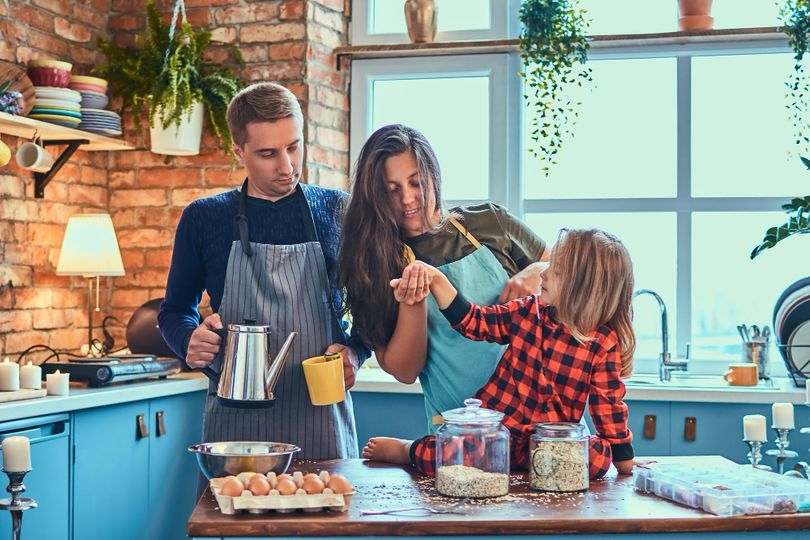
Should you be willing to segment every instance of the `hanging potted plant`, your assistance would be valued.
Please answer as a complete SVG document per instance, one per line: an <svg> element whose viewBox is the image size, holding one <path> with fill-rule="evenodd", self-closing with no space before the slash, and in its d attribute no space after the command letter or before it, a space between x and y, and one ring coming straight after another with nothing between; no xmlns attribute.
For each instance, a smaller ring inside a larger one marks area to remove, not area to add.
<svg viewBox="0 0 810 540"><path fill-rule="evenodd" d="M591 69L586 65L589 46L587 31L589 26L584 9L579 8L577 0L523 0L519 14L523 27L519 40L523 69L520 73L526 84L524 98L536 114L532 119L532 124L530 152L541 160L543 173L548 176L551 166L557 163L558 155L565 139L573 135L573 129L582 103L572 98L569 91L575 87L587 87L592 83Z"/></svg>
<svg viewBox="0 0 810 540"><path fill-rule="evenodd" d="M753 249L749 258L753 259L765 250L774 247L776 244L789 237L800 234L806 234L810 233L810 194L802 198L794 198L789 202L783 205L782 208L788 215L787 221L783 224L776 227L772 227L767 230L761 243ZM802 156L800 159L806 168L810 169L810 160Z"/></svg>
<svg viewBox="0 0 810 540"><path fill-rule="evenodd" d="M129 111L134 114L136 126L140 127L140 119L144 109L148 112L150 128L151 150L156 153L170 155L194 155L199 153L199 149L204 111L207 111L210 124L225 151L232 156L232 139L227 126L226 112L229 102L242 86L241 81L227 68L204 59L205 50L211 45L211 31L196 30L187 22L182 0L176 1L171 24L165 24L153 0L147 0L147 29L136 37L134 48L123 48L101 39L98 44L108 61L95 69L94 73L107 79L111 93L122 98L122 112ZM228 49L235 63L242 64L241 56L236 48L229 45Z"/></svg>

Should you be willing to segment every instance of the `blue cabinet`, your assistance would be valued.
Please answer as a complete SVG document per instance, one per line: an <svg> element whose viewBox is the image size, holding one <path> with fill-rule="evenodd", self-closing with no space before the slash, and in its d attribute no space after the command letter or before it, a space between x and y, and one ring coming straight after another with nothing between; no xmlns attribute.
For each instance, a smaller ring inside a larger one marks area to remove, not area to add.
<svg viewBox="0 0 810 540"><path fill-rule="evenodd" d="M138 432L139 418L148 421L149 405L148 401L140 401L74 412L73 519L74 539L92 539L139 540L145 538L144 529L148 519L148 500L149 438Z"/></svg>
<svg viewBox="0 0 810 540"><path fill-rule="evenodd" d="M196 392L74 412L74 442L73 539L91 540L141 540L186 539L186 522L196 501L198 470L194 458L187 450L187 446L200 441L204 392Z"/></svg>
<svg viewBox="0 0 810 540"><path fill-rule="evenodd" d="M39 507L23 512L22 540L68 540L70 536L70 520L69 495L70 489L69 474L70 446L69 442L71 426L68 413L7 422L0 424L0 441L15 435L26 436L30 439L32 469L23 480L27 491L22 495L35 499ZM10 535L11 523L9 512L1 511L0 516L0 536ZM0 491L3 497L9 496L5 490L8 480L6 474L0 474Z"/></svg>
<svg viewBox="0 0 810 540"><path fill-rule="evenodd" d="M149 505L148 534L141 537L156 540L186 539L186 522L197 500L197 488L199 484L199 470L194 456L186 450L188 446L201 440L203 410L205 393L198 392L150 400L149 411L151 421L149 453Z"/></svg>
<svg viewBox="0 0 810 540"><path fill-rule="evenodd" d="M639 456L665 456L671 454L670 430L671 421L670 402L646 401L634 401L628 403L629 413L629 425L633 435L633 446L635 454ZM645 422L651 424L645 431Z"/></svg>

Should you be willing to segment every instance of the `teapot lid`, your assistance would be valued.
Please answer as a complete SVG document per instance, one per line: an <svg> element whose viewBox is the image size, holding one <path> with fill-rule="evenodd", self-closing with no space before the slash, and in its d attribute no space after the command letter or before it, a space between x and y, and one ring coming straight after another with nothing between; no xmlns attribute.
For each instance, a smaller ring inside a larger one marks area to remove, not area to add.
<svg viewBox="0 0 810 540"><path fill-rule="evenodd" d="M474 398L469 398L464 401L464 407L453 409L442 413L442 417L446 423L471 424L486 424L499 423L505 414L486 408L481 408L482 401Z"/></svg>
<svg viewBox="0 0 810 540"><path fill-rule="evenodd" d="M251 333L270 333L270 327L263 325L256 325L254 321L245 321L246 323L249 322L253 324L228 324L228 332Z"/></svg>

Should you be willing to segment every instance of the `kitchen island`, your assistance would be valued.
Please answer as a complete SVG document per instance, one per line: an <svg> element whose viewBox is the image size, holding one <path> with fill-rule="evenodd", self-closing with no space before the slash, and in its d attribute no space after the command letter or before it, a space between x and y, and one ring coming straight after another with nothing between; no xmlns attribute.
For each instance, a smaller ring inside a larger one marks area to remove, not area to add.
<svg viewBox="0 0 810 540"><path fill-rule="evenodd" d="M223 515L218 509L214 498L208 489L200 498L188 522L188 532L190 537L232 539L252 537L328 537L373 536L377 537L466 535L473 537L577 534L587 538L612 538L621 539L738 537L764 539L786 538L784 531L794 531L792 538L810 537L810 514L720 517L633 491L632 477L618 477L614 474L603 480L592 483L588 493L556 494L531 492L523 474L513 474L510 494L496 499L461 501L438 495L430 479L411 474L407 468L358 460L335 460L317 463L305 462L294 464L291 470L311 471L323 469L343 474L355 484L356 493L346 513ZM360 510L377 510L402 508L420 506L459 512L452 514L409 513L392 515L361 515ZM718 456L658 457L662 461L705 465L728 463Z"/></svg>

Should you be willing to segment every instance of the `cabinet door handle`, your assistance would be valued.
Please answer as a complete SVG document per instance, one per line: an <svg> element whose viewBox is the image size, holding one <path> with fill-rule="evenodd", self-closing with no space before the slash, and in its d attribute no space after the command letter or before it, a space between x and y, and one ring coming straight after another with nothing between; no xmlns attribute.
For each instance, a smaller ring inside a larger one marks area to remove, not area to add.
<svg viewBox="0 0 810 540"><path fill-rule="evenodd" d="M643 431L643 435L645 439L655 439L656 434L657 420L657 415L645 415L644 418Z"/></svg>
<svg viewBox="0 0 810 540"><path fill-rule="evenodd" d="M156 432L157 438L166 434L166 430L164 420L164 411L156 411Z"/></svg>
<svg viewBox="0 0 810 540"><path fill-rule="evenodd" d="M136 433L137 439L145 438L149 436L149 432L147 424L145 420L145 415L139 414L136 418Z"/></svg>
<svg viewBox="0 0 810 540"><path fill-rule="evenodd" d="M685 417L684 422L684 440L688 442L693 442L696 440L697 428L697 421L696 417Z"/></svg>

